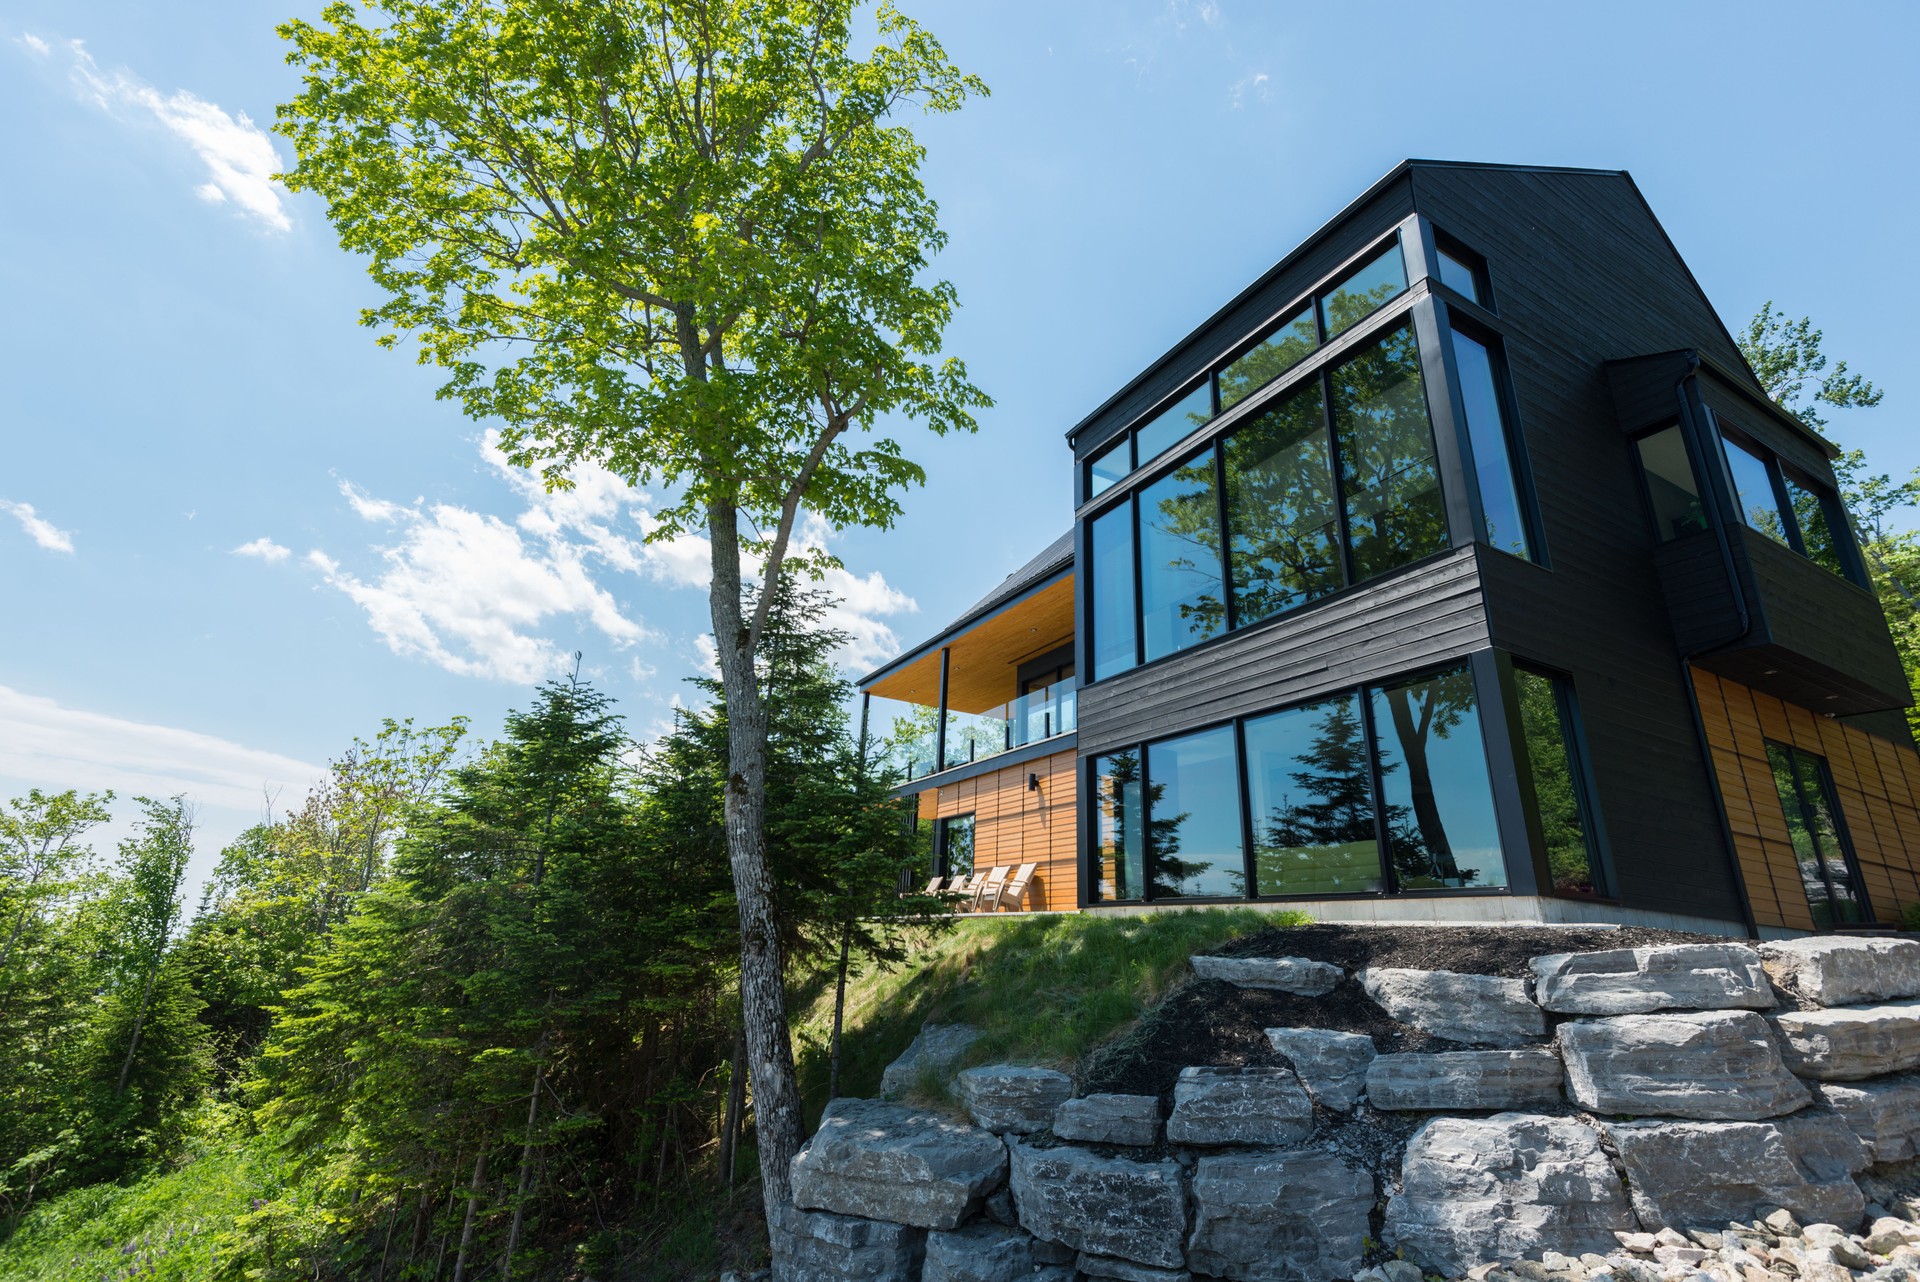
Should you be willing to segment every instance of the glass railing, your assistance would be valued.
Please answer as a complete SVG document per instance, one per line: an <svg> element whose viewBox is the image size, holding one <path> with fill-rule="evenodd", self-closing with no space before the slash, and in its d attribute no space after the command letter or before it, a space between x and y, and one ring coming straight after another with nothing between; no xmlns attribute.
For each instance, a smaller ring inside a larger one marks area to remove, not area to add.
<svg viewBox="0 0 1920 1282"><path fill-rule="evenodd" d="M1036 691L978 713L949 712L947 719L945 765L949 767L974 762L1073 731L1076 726L1077 689L1062 682L1044 690Z"/></svg>

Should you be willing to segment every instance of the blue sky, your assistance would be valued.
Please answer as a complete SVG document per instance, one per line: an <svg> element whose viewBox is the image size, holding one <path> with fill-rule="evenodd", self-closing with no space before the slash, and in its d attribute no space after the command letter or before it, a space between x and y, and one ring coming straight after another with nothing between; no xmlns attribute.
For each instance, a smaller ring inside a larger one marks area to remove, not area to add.
<svg viewBox="0 0 1920 1282"><path fill-rule="evenodd" d="M431 724L465 713L487 734L575 649L642 735L663 726L702 660L701 548L641 545L652 498L590 474L573 494L553 500L488 454L487 428L434 399L435 373L374 345L355 317L375 297L360 264L339 250L317 202L280 191L268 177L291 151L262 130L295 87L272 23L295 12L250 0L186 5L0 0L0 174L0 603L0 796L37 784L190 793L202 807L205 869L214 848L260 814L264 794L291 805L327 759L392 715ZM1920 7L1909 4L1335 4L907 0L959 64L988 80L993 97L919 127L951 244L938 265L963 300L948 343L997 401L974 438L904 437L931 475L895 531L811 532L844 558L851 665L864 668L939 627L1066 526L1071 498L1065 429L1404 156L1628 168L1725 319L1735 327L1769 298L1825 327L1830 348L1887 389L1881 408L1836 416L1832 431L1895 472L1920 466L1915 319L1895 274L1915 203Z"/></svg>

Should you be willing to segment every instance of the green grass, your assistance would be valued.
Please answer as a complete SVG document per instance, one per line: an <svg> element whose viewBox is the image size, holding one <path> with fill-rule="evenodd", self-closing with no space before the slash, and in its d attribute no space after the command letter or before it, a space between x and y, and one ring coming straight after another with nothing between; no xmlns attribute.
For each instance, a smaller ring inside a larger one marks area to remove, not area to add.
<svg viewBox="0 0 1920 1282"><path fill-rule="evenodd" d="M204 1151L180 1168L149 1176L131 1185L100 1184L77 1189L32 1209L0 1246L0 1277L12 1282L72 1282L79 1279L141 1278L143 1282L196 1282L217 1276L220 1264L232 1256L235 1219L247 1211L251 1199L262 1194L262 1161L253 1145L237 1139L224 1148Z"/></svg>
<svg viewBox="0 0 1920 1282"><path fill-rule="evenodd" d="M848 980L841 1095L877 1095L881 1074L927 1021L972 1023L984 1031L967 1056L966 1063L1009 1061L1072 1069L1091 1051L1125 1029L1187 973L1186 958L1266 927L1303 924L1305 915L1241 909L1192 909L1123 916L1085 914L963 920L946 933L918 939L912 961L897 969L863 974ZM830 982L797 1005L795 1030L802 1082L810 1117L816 1117L826 1098L833 993Z"/></svg>

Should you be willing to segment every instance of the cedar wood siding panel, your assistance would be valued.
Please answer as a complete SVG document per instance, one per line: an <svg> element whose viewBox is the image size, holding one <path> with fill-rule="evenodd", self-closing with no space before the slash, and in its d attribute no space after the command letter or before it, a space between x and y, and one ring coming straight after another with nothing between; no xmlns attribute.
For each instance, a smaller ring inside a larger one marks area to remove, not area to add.
<svg viewBox="0 0 1920 1282"><path fill-rule="evenodd" d="M1342 595L1083 689L1079 696L1077 744L1085 756L1312 699L1326 693L1436 665L1486 647L1487 633L1472 549L1460 549Z"/></svg>
<svg viewBox="0 0 1920 1282"><path fill-rule="evenodd" d="M1679 666L1679 654L1656 572L1652 536L1630 441L1619 430L1606 361L1692 347L1741 369L1740 357L1628 180L1622 176L1416 167L1412 175L1418 212L1488 260L1517 411L1551 570L1486 550L1481 556L1492 644L1572 676L1622 902L1629 906L1739 920L1740 910L1727 847L1710 802L1712 788Z"/></svg>
<svg viewBox="0 0 1920 1282"><path fill-rule="evenodd" d="M1077 776L1075 752L1065 751L928 790L921 799L933 798L934 816L945 818L971 813L975 815L974 869L979 871L1031 862L1038 863L1027 908L1069 912L1077 909ZM1029 787L1028 774L1039 776L1040 788Z"/></svg>

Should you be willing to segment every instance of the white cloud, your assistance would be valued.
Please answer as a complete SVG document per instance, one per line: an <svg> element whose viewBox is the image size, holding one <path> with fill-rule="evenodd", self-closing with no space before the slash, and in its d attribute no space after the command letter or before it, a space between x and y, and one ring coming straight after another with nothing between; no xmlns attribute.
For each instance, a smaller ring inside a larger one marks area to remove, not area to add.
<svg viewBox="0 0 1920 1282"><path fill-rule="evenodd" d="M1236 109L1243 107L1248 98L1263 102L1270 100L1270 76L1265 72L1255 72L1241 78L1229 87L1229 98L1232 107Z"/></svg>
<svg viewBox="0 0 1920 1282"><path fill-rule="evenodd" d="M274 542L266 535L231 549L232 554L260 559L269 563L278 563L287 559L292 554L290 549Z"/></svg>
<svg viewBox="0 0 1920 1282"><path fill-rule="evenodd" d="M278 789L300 792L326 775L324 768L201 733L66 707L52 700L0 685L0 775L48 788L112 789L124 795L168 796L183 792L200 804L232 810L259 812L266 793Z"/></svg>
<svg viewBox="0 0 1920 1282"><path fill-rule="evenodd" d="M373 498L349 481L341 481L338 488L357 514L365 521L391 523L405 516L419 517L419 511L394 502Z"/></svg>
<svg viewBox="0 0 1920 1282"><path fill-rule="evenodd" d="M0 499L0 510L13 515L28 535L43 549L70 554L74 552L71 532L61 530L36 514L36 510L31 504Z"/></svg>
<svg viewBox="0 0 1920 1282"><path fill-rule="evenodd" d="M23 33L15 38L15 42L20 44L32 54L39 57L46 57L51 53L51 47L47 42L31 33Z"/></svg>
<svg viewBox="0 0 1920 1282"><path fill-rule="evenodd" d="M207 180L194 188L201 199L220 204L231 202L244 214L272 231L285 232L293 227L282 201L285 190L271 177L284 166L270 138L244 111L233 114L183 88L165 95L125 69L103 72L79 39L67 42L73 60L72 79L94 103L109 113L125 112L155 121L190 147L207 169Z"/></svg>

